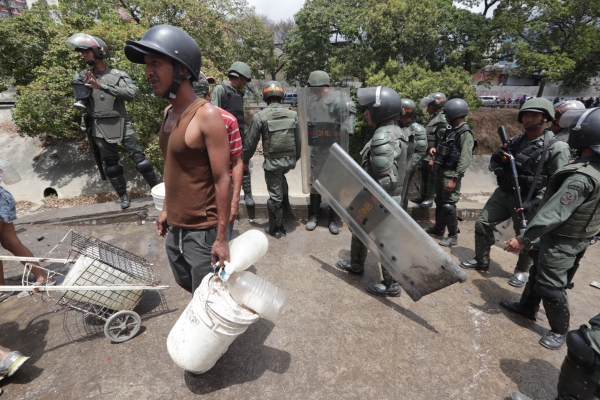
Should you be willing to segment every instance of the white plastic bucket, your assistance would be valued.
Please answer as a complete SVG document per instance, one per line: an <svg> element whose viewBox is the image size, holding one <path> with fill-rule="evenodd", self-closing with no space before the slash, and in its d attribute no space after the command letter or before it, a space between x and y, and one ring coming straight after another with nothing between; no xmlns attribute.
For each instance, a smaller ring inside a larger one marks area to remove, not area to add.
<svg viewBox="0 0 600 400"><path fill-rule="evenodd" d="M173 361L180 367L193 373L200 374L210 370L218 360L227 350L231 343L253 323L258 320L259 315L237 304L224 287L222 282L210 273L204 279L195 293L193 298L171 330L167 339L167 349Z"/></svg>
<svg viewBox="0 0 600 400"><path fill-rule="evenodd" d="M18 183L21 179L20 175L18 173L12 164L8 161L4 159L0 158L0 166L2 182L8 185L14 184Z"/></svg>
<svg viewBox="0 0 600 400"><path fill-rule="evenodd" d="M160 183L152 188L151 193L152 196L154 201L155 206L157 209L162 211L164 202L165 194L165 187L164 183Z"/></svg>

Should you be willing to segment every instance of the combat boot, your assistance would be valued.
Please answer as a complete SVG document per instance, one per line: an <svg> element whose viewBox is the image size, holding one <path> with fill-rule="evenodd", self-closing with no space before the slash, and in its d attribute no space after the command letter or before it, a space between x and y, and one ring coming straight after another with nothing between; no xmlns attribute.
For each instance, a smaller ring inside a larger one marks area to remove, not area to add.
<svg viewBox="0 0 600 400"><path fill-rule="evenodd" d="M515 271L513 276L509 279L508 283L512 286L520 288L521 287L525 286L526 283L529 277L529 273L519 272L521 271Z"/></svg>
<svg viewBox="0 0 600 400"><path fill-rule="evenodd" d="M439 243L441 246L448 247L456 246L458 243L458 235L449 235L449 236L440 241Z"/></svg>
<svg viewBox="0 0 600 400"><path fill-rule="evenodd" d="M537 319L537 309L531 309L519 302L510 302L506 300L501 300L499 304L504 308L510 311L521 315L535 322Z"/></svg>
<svg viewBox="0 0 600 400"><path fill-rule="evenodd" d="M281 238L282 236L286 236L286 229L285 229L282 224L281 226L277 226L272 229L269 227L265 228L266 233L276 238L277 239Z"/></svg>
<svg viewBox="0 0 600 400"><path fill-rule="evenodd" d="M127 194L122 194L124 195L120 196L121 204L121 209L126 209L130 207L130 200Z"/></svg>
<svg viewBox="0 0 600 400"><path fill-rule="evenodd" d="M125 179L122 175L118 175L109 178L111 183L115 190L121 201L121 209L125 209L130 207L130 200L126 193L126 183Z"/></svg>
<svg viewBox="0 0 600 400"><path fill-rule="evenodd" d="M462 261L460 264L461 267L465 269L469 269L481 271L489 271L490 256L491 244L486 244L486 239L484 235L477 232L475 234L475 256L473 259Z"/></svg>
<svg viewBox="0 0 600 400"><path fill-rule="evenodd" d="M412 202L416 204L420 204L421 203L425 200L425 198L418 196L420 197L415 197L408 199Z"/></svg>
<svg viewBox="0 0 600 400"><path fill-rule="evenodd" d="M443 236L445 232L445 227L446 223L444 218L443 213L440 207L436 207L435 212L435 224L431 226L424 228L425 232L431 235Z"/></svg>
<svg viewBox="0 0 600 400"><path fill-rule="evenodd" d="M308 221L306 225L306 231L313 231L316 227L318 222L318 218L320 210L320 195L311 193L309 196L309 217Z"/></svg>
<svg viewBox="0 0 600 400"><path fill-rule="evenodd" d="M336 215L333 209L330 208L329 215L328 230L329 228L330 233L335 235L339 234L339 229L335 219Z"/></svg>
<svg viewBox="0 0 600 400"><path fill-rule="evenodd" d="M395 282L391 283L388 287L383 281L371 284L367 287L367 291L372 294L383 297L396 297L401 295L401 289L399 284Z"/></svg>
<svg viewBox="0 0 600 400"><path fill-rule="evenodd" d="M547 349L556 350L560 349L564 344L566 340L567 334L559 334L552 331L547 331L549 332L545 333L539 341L540 344Z"/></svg>
<svg viewBox="0 0 600 400"><path fill-rule="evenodd" d="M364 274L364 267L362 266L358 263L352 263L348 260L339 260L335 263L336 267L342 270L356 275L363 276Z"/></svg>
<svg viewBox="0 0 600 400"><path fill-rule="evenodd" d="M459 231L458 226L458 218L456 206L454 204L444 203L441 207L443 214L443 218L445 221L448 228L448 237L438 243L442 246L449 247L454 246L458 244L458 235Z"/></svg>
<svg viewBox="0 0 600 400"><path fill-rule="evenodd" d="M433 200L431 199L427 199L421 202L420 201L419 207L422 208L428 208L432 207L433 203Z"/></svg>
<svg viewBox="0 0 600 400"><path fill-rule="evenodd" d="M477 260L477 258L473 258L473 259L462 261L460 264L461 267L465 269L469 269L481 271L489 271L489 260L490 259L481 261Z"/></svg>
<svg viewBox="0 0 600 400"><path fill-rule="evenodd" d="M251 181L251 177L250 172L247 170L243 172L242 188L244 193L244 200L246 204L247 207L253 207L255 206L255 202L252 195Z"/></svg>

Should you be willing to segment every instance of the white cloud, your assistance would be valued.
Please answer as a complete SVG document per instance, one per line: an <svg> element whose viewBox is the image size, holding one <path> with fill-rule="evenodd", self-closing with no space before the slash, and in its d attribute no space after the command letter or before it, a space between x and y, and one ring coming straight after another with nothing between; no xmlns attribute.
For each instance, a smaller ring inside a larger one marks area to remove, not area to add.
<svg viewBox="0 0 600 400"><path fill-rule="evenodd" d="M305 0L248 0L248 4L254 6L257 14L261 14L269 16L271 20L277 21L285 19L293 18L293 15L302 8Z"/></svg>

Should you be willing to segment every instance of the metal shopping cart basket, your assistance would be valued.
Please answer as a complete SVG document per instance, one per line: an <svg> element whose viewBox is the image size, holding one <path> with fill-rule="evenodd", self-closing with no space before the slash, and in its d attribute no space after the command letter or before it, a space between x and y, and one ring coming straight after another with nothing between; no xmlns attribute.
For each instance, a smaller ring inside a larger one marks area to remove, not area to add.
<svg viewBox="0 0 600 400"><path fill-rule="evenodd" d="M133 309L138 305L146 290L163 290L170 286L158 285L154 278L150 263L145 259L103 241L71 231L71 248L67 259L9 257L0 255L0 260L27 261L23 275L22 286L0 286L0 291L24 291L47 292L57 291L63 293L56 303L66 308L77 310L85 314L105 321L104 329L105 337L114 342L123 342L135 336L141 327L141 318ZM55 275L64 277L62 284L57 286L44 285L38 286L28 281L29 273L34 266L28 262L53 263L63 263L64 268L57 270L40 267L48 272L48 282L52 282Z"/></svg>

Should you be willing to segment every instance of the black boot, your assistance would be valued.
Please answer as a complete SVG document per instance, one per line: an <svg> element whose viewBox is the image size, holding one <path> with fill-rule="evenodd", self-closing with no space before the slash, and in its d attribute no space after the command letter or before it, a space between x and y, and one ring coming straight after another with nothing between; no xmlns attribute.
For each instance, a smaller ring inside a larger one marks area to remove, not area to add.
<svg viewBox="0 0 600 400"><path fill-rule="evenodd" d="M482 271L488 271L489 269L491 244L486 243L486 239L484 235L475 231L475 256L473 259L462 261L460 264L461 267L465 269L470 269Z"/></svg>
<svg viewBox="0 0 600 400"><path fill-rule="evenodd" d="M130 200L126 193L126 183L125 179L123 175L119 175L111 178L110 177L110 181L114 188L121 201L121 209L125 209L130 207Z"/></svg>
<svg viewBox="0 0 600 400"><path fill-rule="evenodd" d="M253 207L255 206L255 202L252 195L251 182L251 176L249 170L243 172L243 177L242 186L244 194L244 199L247 207Z"/></svg>
<svg viewBox="0 0 600 400"><path fill-rule="evenodd" d="M442 246L449 247L454 246L458 244L458 217L456 208L457 207L453 204L446 203L441 206L445 221L448 228L448 237L438 243Z"/></svg>
<svg viewBox="0 0 600 400"><path fill-rule="evenodd" d="M537 309L531 309L525 306L519 302L510 302L506 300L501 300L499 304L504 308L510 311L521 315L535 322L537 318Z"/></svg>
<svg viewBox="0 0 600 400"><path fill-rule="evenodd" d="M431 226L424 228L425 232L431 235L443 236L445 232L445 228L446 224L443 213L440 207L436 207L435 212L435 224Z"/></svg>
<svg viewBox="0 0 600 400"><path fill-rule="evenodd" d="M309 196L309 217L308 221L306 225L306 230L313 231L316 227L318 222L318 218L320 211L320 205L321 197L319 194L315 194L311 193Z"/></svg>
<svg viewBox="0 0 600 400"><path fill-rule="evenodd" d="M339 234L339 229L336 222L336 216L337 216L335 212L332 208L330 208L329 215L329 219L328 226L330 233L335 235Z"/></svg>

